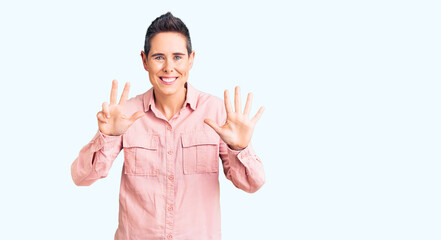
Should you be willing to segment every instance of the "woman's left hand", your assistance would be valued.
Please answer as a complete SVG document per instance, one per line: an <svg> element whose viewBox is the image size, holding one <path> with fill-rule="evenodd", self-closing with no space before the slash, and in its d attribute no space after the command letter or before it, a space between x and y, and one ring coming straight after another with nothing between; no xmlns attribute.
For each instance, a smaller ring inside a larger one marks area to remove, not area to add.
<svg viewBox="0 0 441 240"><path fill-rule="evenodd" d="M240 88L237 86L235 89L235 111L233 111L229 99L228 89L224 93L224 98L225 106L227 117L225 124L222 126L220 126L211 119L205 119L204 122L208 125L214 129L221 138L231 149L236 150L241 150L247 147L250 143L254 128L257 122L263 113L264 109L265 108L261 107L253 118L249 119L249 114L251 109L252 99L252 93L248 93L247 99L243 113L241 109Z"/></svg>

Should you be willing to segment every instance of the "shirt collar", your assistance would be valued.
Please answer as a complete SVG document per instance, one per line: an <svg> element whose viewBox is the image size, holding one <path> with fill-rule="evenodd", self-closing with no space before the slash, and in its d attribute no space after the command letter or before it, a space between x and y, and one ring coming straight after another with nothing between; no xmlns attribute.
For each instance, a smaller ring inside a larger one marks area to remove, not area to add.
<svg viewBox="0 0 441 240"><path fill-rule="evenodd" d="M184 106L188 106L186 105L189 104L191 109L195 110L197 106L197 98L198 92L192 85L187 82L185 85L187 89L186 96L186 101L184 102ZM153 93L153 87L147 91L144 95L143 99L144 107L144 111L146 112L150 110L151 110L151 106L155 106L154 98Z"/></svg>

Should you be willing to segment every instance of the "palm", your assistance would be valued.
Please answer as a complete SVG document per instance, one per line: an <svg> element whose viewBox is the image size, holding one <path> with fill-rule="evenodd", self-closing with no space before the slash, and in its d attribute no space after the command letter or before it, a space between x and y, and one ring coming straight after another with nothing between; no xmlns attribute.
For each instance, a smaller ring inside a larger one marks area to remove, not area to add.
<svg viewBox="0 0 441 240"><path fill-rule="evenodd" d="M236 86L235 93L235 111L233 111L229 100L229 95L227 89L224 93L225 107L227 115L227 119L224 125L220 126L210 119L206 119L205 122L217 132L224 142L228 144L232 148L237 150L246 148L250 143L254 128L258 120L262 114L264 109L265 108L261 107L254 117L250 119L249 114L251 109L252 97L251 93L248 94L247 100L244 111L241 111L240 88Z"/></svg>
<svg viewBox="0 0 441 240"><path fill-rule="evenodd" d="M102 106L102 111L98 112L97 116L99 128L101 132L107 135L111 135L115 136L124 134L127 130L137 119L141 118L144 114L141 110L135 113L129 118L123 114L123 112L128 96L130 86L127 82L121 96L120 102L118 104L116 103L117 95L117 82L115 79L112 83L112 87L110 100L110 104L105 102Z"/></svg>

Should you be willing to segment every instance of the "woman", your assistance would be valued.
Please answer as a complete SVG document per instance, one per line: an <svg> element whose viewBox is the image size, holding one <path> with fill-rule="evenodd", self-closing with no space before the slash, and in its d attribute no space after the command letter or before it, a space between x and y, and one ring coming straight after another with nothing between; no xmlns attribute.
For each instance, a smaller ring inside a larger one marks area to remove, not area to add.
<svg viewBox="0 0 441 240"><path fill-rule="evenodd" d="M153 87L145 93L128 100L129 84L125 85L120 101L117 104L117 81L113 80L110 103L103 103L102 110L97 115L99 130L91 142L83 148L71 167L74 184L85 186L90 185L100 178L106 177L113 162L121 150L124 149L124 163L121 181L119 225L114 239L221 239L220 218L219 187L218 175L220 156L225 175L237 187L249 193L257 191L264 183L265 179L262 164L252 149L250 142L254 127L263 112L262 107L253 118L249 119L252 97L249 93L243 113L241 107L239 86L235 90L235 110L230 104L227 90L223 100L197 90L187 83L189 72L193 64L195 53L191 48L191 42L188 29L182 21L167 12L152 22L147 31L144 50L141 54L143 64Z"/></svg>

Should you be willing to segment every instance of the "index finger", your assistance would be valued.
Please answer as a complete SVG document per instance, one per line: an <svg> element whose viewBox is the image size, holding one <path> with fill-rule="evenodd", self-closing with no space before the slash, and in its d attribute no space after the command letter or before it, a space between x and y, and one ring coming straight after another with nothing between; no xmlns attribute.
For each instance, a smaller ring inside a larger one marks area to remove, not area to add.
<svg viewBox="0 0 441 240"><path fill-rule="evenodd" d="M115 80L112 81L112 86L110 98L110 103L111 105L116 104L117 96L118 84L119 83Z"/></svg>
<svg viewBox="0 0 441 240"><path fill-rule="evenodd" d="M126 82L124 89L121 96L119 104L123 104L127 101L129 92L130 84L129 82Z"/></svg>

